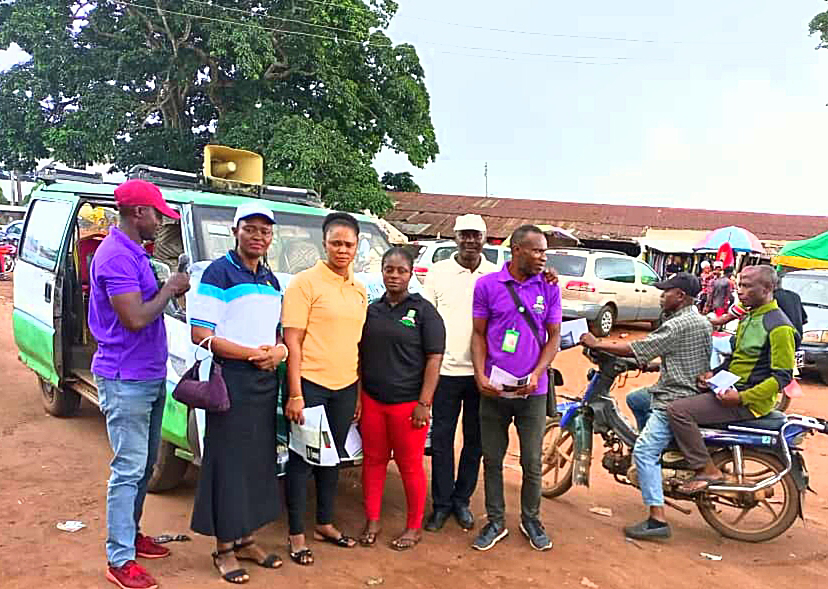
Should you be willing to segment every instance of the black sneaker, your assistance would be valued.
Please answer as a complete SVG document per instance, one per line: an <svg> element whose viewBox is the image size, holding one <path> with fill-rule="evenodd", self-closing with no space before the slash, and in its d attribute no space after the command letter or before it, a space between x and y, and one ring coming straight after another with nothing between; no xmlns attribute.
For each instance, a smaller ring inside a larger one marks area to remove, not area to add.
<svg viewBox="0 0 828 589"><path fill-rule="evenodd" d="M457 505L454 509L454 514L457 522L463 530L468 531L474 527L474 516L468 505Z"/></svg>
<svg viewBox="0 0 828 589"><path fill-rule="evenodd" d="M443 528L451 513L450 511L445 511L435 510L425 523L424 528L426 531L435 532Z"/></svg>
<svg viewBox="0 0 828 589"><path fill-rule="evenodd" d="M507 536L509 532L503 523L490 522L485 525L480 533L473 543L471 548L481 551L486 551L492 548L498 542Z"/></svg>
<svg viewBox="0 0 828 589"><path fill-rule="evenodd" d="M546 551L552 549L553 543L546 533L545 529L539 520L522 520L520 526L520 530L529 540L530 544L535 550L542 551Z"/></svg>
<svg viewBox="0 0 828 589"><path fill-rule="evenodd" d="M626 537L639 540L666 539L671 538L671 530L669 524L649 518L635 525L625 527L624 532Z"/></svg>

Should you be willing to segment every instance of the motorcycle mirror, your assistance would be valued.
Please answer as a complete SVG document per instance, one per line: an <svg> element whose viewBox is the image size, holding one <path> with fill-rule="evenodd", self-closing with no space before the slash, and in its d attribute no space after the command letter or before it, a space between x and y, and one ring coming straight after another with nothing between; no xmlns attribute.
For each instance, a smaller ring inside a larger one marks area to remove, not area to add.
<svg viewBox="0 0 828 589"><path fill-rule="evenodd" d="M180 273L186 272L190 264L190 260L188 255L185 253L181 253L178 258L178 266L177 271Z"/></svg>

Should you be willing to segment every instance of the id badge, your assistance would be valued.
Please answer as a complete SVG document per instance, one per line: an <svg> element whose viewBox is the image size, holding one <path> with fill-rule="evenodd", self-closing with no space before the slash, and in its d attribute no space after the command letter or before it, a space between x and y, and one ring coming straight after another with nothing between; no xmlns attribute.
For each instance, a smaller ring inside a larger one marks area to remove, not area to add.
<svg viewBox="0 0 828 589"><path fill-rule="evenodd" d="M517 347L520 334L517 330L511 329L505 331L502 346L502 351L509 353L515 353Z"/></svg>

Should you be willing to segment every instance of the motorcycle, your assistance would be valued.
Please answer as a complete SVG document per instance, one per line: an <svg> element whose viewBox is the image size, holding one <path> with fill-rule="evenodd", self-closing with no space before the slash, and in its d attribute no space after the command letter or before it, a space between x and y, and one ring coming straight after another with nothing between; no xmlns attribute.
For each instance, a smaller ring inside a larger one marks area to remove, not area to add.
<svg viewBox="0 0 828 589"><path fill-rule="evenodd" d="M0 275L10 274L14 269L16 264L17 250L17 244L12 240L4 239L0 241Z"/></svg>
<svg viewBox="0 0 828 589"><path fill-rule="evenodd" d="M809 477L802 454L801 443L806 435L815 432L828 433L828 420L773 411L764 418L700 428L713 462L725 475L725 483L712 485L704 491L691 495L680 492L679 487L694 476L681 453L672 444L661 456L665 504L687 515L693 512L676 502L694 502L704 520L725 537L750 542L763 542L774 538L785 532L802 513L803 496L808 487ZM589 486L594 434L602 436L605 449L601 464L618 483L638 487L638 478L631 452L639 435L620 410L610 391L617 378L631 372L657 372L658 364L640 368L634 360L584 348L584 354L598 367L589 369L587 386L582 398L558 394L558 417L548 419L544 440L543 457L543 495L548 498L560 497L574 485Z"/></svg>

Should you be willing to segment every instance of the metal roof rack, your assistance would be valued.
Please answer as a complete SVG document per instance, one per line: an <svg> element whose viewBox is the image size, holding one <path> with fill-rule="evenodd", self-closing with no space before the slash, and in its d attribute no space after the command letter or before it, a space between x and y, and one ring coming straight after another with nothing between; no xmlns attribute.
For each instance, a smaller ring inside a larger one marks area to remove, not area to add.
<svg viewBox="0 0 828 589"><path fill-rule="evenodd" d="M316 191L296 188L252 185L242 185L238 183L229 183L225 186L220 186L207 182L202 174L186 172L144 165L136 165L131 168L126 176L130 179L140 178L154 183L162 187L180 188L225 194L230 194L260 198L271 201L319 207L323 206L321 199Z"/></svg>
<svg viewBox="0 0 828 589"><path fill-rule="evenodd" d="M53 183L59 180L78 181L99 184L103 184L103 175L99 172L90 172L68 168L64 169L57 168L54 164L51 164L37 171L36 176L36 180L41 180L49 184Z"/></svg>

